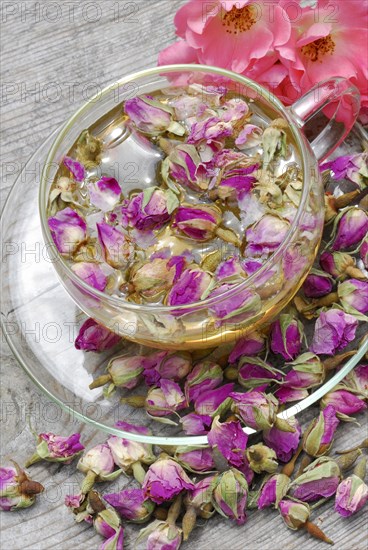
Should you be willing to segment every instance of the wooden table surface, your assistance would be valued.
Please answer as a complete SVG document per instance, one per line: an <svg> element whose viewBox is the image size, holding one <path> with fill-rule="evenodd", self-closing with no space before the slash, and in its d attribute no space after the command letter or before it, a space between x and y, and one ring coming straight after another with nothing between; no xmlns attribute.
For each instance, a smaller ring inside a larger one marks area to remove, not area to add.
<svg viewBox="0 0 368 550"><path fill-rule="evenodd" d="M99 90L130 72L156 65L158 52L174 39L173 16L183 0L136 0L132 2L120 0L69 1L25 0L2 3L2 101L2 170L1 200L2 206L12 184L29 157L51 133L87 99ZM63 503L65 494L76 493L82 476L71 466L37 464L32 467L32 477L45 485L46 491L32 508L13 513L1 513L0 546L2 550L97 549L102 540L87 524L76 524ZM36 430L65 434L81 431L84 443L90 446L104 440L104 435L70 420L43 396L26 376L2 338L1 389L1 465L9 465L9 458L15 458L21 465L34 449L34 441L27 423L28 416ZM309 538L306 534L288 530L276 512L267 510L263 512L252 512L246 525L239 527L218 516L198 527L183 548L201 550L209 549L234 550L315 550L323 548L324 544ZM363 512L348 520L340 518L333 510L332 503L327 503L314 513L315 520L335 542L336 550L364 550L367 546L367 523ZM336 448L346 448L361 441L367 431L366 416L360 415L361 428L354 424L339 426ZM126 547L133 548L138 527L126 526ZM132 481L122 477L114 486L121 488ZM305 419L312 417L316 409L304 415ZM102 492L110 489L101 485Z"/></svg>

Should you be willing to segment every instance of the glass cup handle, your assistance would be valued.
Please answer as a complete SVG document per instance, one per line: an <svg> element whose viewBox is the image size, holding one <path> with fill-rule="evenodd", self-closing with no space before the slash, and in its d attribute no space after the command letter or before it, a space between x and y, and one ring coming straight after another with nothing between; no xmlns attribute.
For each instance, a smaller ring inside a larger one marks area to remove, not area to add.
<svg viewBox="0 0 368 550"><path fill-rule="evenodd" d="M318 161L325 159L345 138L353 126L358 116L360 105L360 94L358 89L346 79L341 77L336 77L325 80L319 83L288 108L290 112L296 121L296 123L301 129L323 109L329 105L336 110L329 114L329 119L326 125L312 141L311 146Z"/></svg>

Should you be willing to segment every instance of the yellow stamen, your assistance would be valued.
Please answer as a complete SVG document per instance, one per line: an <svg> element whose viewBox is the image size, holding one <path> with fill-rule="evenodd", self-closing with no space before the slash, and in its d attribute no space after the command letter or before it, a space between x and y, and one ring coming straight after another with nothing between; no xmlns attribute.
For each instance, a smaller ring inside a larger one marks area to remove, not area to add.
<svg viewBox="0 0 368 550"><path fill-rule="evenodd" d="M241 8L236 8L235 6L229 11L224 11L222 18L222 23L227 33L237 35L241 33L249 30L257 21L256 12L252 5L248 5Z"/></svg>
<svg viewBox="0 0 368 550"><path fill-rule="evenodd" d="M301 50L302 54L309 58L313 62L317 61L322 62L322 58L327 54L332 54L335 49L335 43L330 34L328 36L318 39L313 42L302 47Z"/></svg>

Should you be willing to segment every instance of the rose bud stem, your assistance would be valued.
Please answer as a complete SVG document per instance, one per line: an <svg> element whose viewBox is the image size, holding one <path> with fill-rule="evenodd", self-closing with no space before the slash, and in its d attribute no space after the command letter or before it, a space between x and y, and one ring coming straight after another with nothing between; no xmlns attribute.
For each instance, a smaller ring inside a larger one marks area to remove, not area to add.
<svg viewBox="0 0 368 550"><path fill-rule="evenodd" d="M301 475L306 467L310 464L312 460L311 459L308 455L305 455L302 459L298 470L296 476L297 477Z"/></svg>
<svg viewBox="0 0 368 550"><path fill-rule="evenodd" d="M168 510L162 507L158 507L154 510L153 514L155 518L161 521L166 521L168 513Z"/></svg>
<svg viewBox="0 0 368 550"><path fill-rule="evenodd" d="M187 508L182 521L183 539L184 541L188 540L189 537L196 524L197 515L196 512L195 508L192 506L187 507Z"/></svg>
<svg viewBox="0 0 368 550"><path fill-rule="evenodd" d="M137 462L136 462L132 464L132 469L134 478L138 481L138 483L142 484L144 480L146 473L146 472L142 465L138 460Z"/></svg>
<svg viewBox="0 0 368 550"><path fill-rule="evenodd" d="M336 453L341 455L346 454L359 449L367 449L368 447L368 438L367 438L363 440L361 444L357 445L357 446L350 449L339 451L335 451L338 452Z"/></svg>
<svg viewBox="0 0 368 550"><path fill-rule="evenodd" d="M182 494L179 494L175 499L168 511L167 518L167 523L174 526L181 512L182 506Z"/></svg>
<svg viewBox="0 0 368 550"><path fill-rule="evenodd" d="M135 408L144 408L146 399L146 397L142 395L134 395L136 396L125 397L120 400L122 404L127 404Z"/></svg>
<svg viewBox="0 0 368 550"><path fill-rule="evenodd" d="M220 228L219 226L216 231L216 235L224 241L233 245L239 248L241 246L241 242L234 232L228 229Z"/></svg>
<svg viewBox="0 0 368 550"><path fill-rule="evenodd" d="M303 313L306 312L310 311L317 308L318 307L324 307L332 305L333 303L337 303L339 300L338 294L337 292L333 292L329 294L320 298L320 299L315 300L309 305L305 307L302 311Z"/></svg>
<svg viewBox="0 0 368 550"><path fill-rule="evenodd" d="M362 453L361 449L357 449L352 451L338 457L335 461L339 466L341 470L346 470L350 469L353 464L354 464L356 460Z"/></svg>
<svg viewBox="0 0 368 550"><path fill-rule="evenodd" d="M161 137L160 137L158 141L159 146L168 156L175 147L175 145L169 140L165 138Z"/></svg>
<svg viewBox="0 0 368 550"><path fill-rule="evenodd" d="M334 203L336 208L339 209L343 208L347 206L360 194L360 190L355 190L348 193L346 193L334 199Z"/></svg>
<svg viewBox="0 0 368 550"><path fill-rule="evenodd" d="M94 389L103 386L112 380L112 378L110 374L104 374L95 379L89 386L90 389Z"/></svg>
<svg viewBox="0 0 368 550"><path fill-rule="evenodd" d="M213 273L221 262L222 260L222 255L221 251L217 250L216 250L205 256L205 257L201 263L200 266L204 271L209 271Z"/></svg>
<svg viewBox="0 0 368 550"><path fill-rule="evenodd" d="M304 528L314 537L320 540L329 544L334 545L334 542L325 535L322 530L313 523L309 521L308 521L304 524Z"/></svg>
<svg viewBox="0 0 368 550"><path fill-rule="evenodd" d="M86 475L82 483L81 488L81 492L82 494L86 494L90 492L94 485L97 475L94 471L90 470L89 470Z"/></svg>
<svg viewBox="0 0 368 550"><path fill-rule="evenodd" d="M97 491L93 490L90 490L88 494L88 500L89 504L95 513L98 513L106 509L106 508L101 499Z"/></svg>
<svg viewBox="0 0 368 550"><path fill-rule="evenodd" d="M357 350L353 350L353 351L346 352L341 354L338 354L323 361L323 365L326 371L329 371L334 369L340 365L344 360L356 354Z"/></svg>
<svg viewBox="0 0 368 550"><path fill-rule="evenodd" d="M367 458L364 456L363 456L354 469L354 471L353 473L362 480L363 480L364 482L366 473L367 467Z"/></svg>
<svg viewBox="0 0 368 550"><path fill-rule="evenodd" d="M303 448L303 447L302 443L300 443L294 455L290 461L282 468L281 473L288 476L290 478L294 470L296 461L298 458Z"/></svg>
<svg viewBox="0 0 368 550"><path fill-rule="evenodd" d="M329 500L330 500L331 497L326 497L317 501L315 504L311 505L310 506L310 510L313 510L317 508L322 505Z"/></svg>

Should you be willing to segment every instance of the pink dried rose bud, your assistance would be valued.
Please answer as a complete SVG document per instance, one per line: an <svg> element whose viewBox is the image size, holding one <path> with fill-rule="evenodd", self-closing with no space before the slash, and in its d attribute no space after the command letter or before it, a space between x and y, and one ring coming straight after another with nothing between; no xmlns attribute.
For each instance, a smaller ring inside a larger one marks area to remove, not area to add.
<svg viewBox="0 0 368 550"><path fill-rule="evenodd" d="M333 391L329 392L322 398L320 403L321 409L326 410L327 407L333 407L338 417L342 420L350 420L349 416L360 412L367 409L367 405L365 402L364 397L356 394L348 390L349 389L341 385L336 387Z"/></svg>
<svg viewBox="0 0 368 550"><path fill-rule="evenodd" d="M246 460L245 454L248 438L247 434L244 432L239 421L233 421L221 423L218 415L213 420L211 428L208 434L208 441L211 446L217 448L220 453L224 456L229 463L231 465L238 468L242 466Z"/></svg>
<svg viewBox="0 0 368 550"><path fill-rule="evenodd" d="M332 176L334 180L338 180L347 178L350 179L353 173L359 171L359 166L356 159L357 155L343 155L345 156L340 156L331 161L328 161L321 164L319 168L321 172L328 170L332 171Z"/></svg>
<svg viewBox="0 0 368 550"><path fill-rule="evenodd" d="M121 337L118 335L110 331L106 328L90 318L86 320L80 328L78 335L75 341L75 347L79 350L99 352L104 351L113 347L121 341Z"/></svg>
<svg viewBox="0 0 368 550"><path fill-rule="evenodd" d="M310 513L310 509L307 503L293 501L293 500L284 499L280 501L278 507L279 511L285 523L289 528L293 530L297 530L303 527L309 521Z"/></svg>
<svg viewBox="0 0 368 550"><path fill-rule="evenodd" d="M265 346L265 338L260 334L256 332L253 332L248 334L244 337L237 341L234 347L229 356L229 363L235 363L239 357L243 355L250 356L256 355L263 351Z"/></svg>
<svg viewBox="0 0 368 550"><path fill-rule="evenodd" d="M192 358L189 352L182 352L172 353L165 356L160 363L156 366L156 370L160 378L168 379L176 381L182 380L187 378L192 369Z"/></svg>
<svg viewBox="0 0 368 550"><path fill-rule="evenodd" d="M345 310L349 313L354 313L356 311L364 314L368 312L368 281L366 281L355 279L349 279L339 284L337 291L340 303Z"/></svg>
<svg viewBox="0 0 368 550"><path fill-rule="evenodd" d="M159 380L159 387L153 387L149 389L146 397L145 404L146 412L155 417L167 416L177 411L187 407L186 399L179 385L172 380L164 379Z"/></svg>
<svg viewBox="0 0 368 550"><path fill-rule="evenodd" d="M302 287L304 293L307 298L319 298L328 294L332 291L334 285L333 280L329 275L321 271L312 269L311 271L305 280Z"/></svg>
<svg viewBox="0 0 368 550"><path fill-rule="evenodd" d="M362 279L366 279L365 275L356 266L356 260L350 254L342 252L334 252L324 251L320 257L320 264L323 270L330 274L335 278L342 280L349 276L355 278Z"/></svg>
<svg viewBox="0 0 368 550"><path fill-rule="evenodd" d="M140 381L143 370L143 363L144 357L139 355L130 357L124 355L115 357L110 360L106 368L108 374L104 374L94 380L90 385L90 389L98 388L102 385L109 384L105 394L106 397L110 396L116 387L129 389L133 389Z"/></svg>
<svg viewBox="0 0 368 550"><path fill-rule="evenodd" d="M209 181L209 177L206 168L201 159L194 145L186 144L179 144L171 150L169 154L162 163L161 171L162 177L169 187L179 184L185 188L189 188L195 191L201 192L207 189Z"/></svg>
<svg viewBox="0 0 368 550"><path fill-rule="evenodd" d="M205 391L200 395L198 397L194 403L194 410L196 414L203 415L214 415L219 408L225 406L229 401L229 397L234 387L234 383L224 385L212 390Z"/></svg>
<svg viewBox="0 0 368 550"><path fill-rule="evenodd" d="M216 277L218 281L227 282L239 282L246 278L247 274L243 268L240 262L240 257L234 256L227 259L219 264L216 270Z"/></svg>
<svg viewBox="0 0 368 550"><path fill-rule="evenodd" d="M250 467L254 472L259 474L263 472L271 473L275 473L278 467L277 459L275 451L271 448L267 446L262 443L258 443L251 446L246 449L246 456L249 462Z"/></svg>
<svg viewBox="0 0 368 550"><path fill-rule="evenodd" d="M196 400L203 392L214 389L222 383L223 379L223 369L217 364L207 360L201 362L196 365L187 377L185 383L185 393L188 403Z"/></svg>
<svg viewBox="0 0 368 550"><path fill-rule="evenodd" d="M235 141L236 146L241 150L243 150L257 146L259 146L262 140L262 129L258 126L251 124L246 124L241 130L238 135Z"/></svg>
<svg viewBox="0 0 368 550"><path fill-rule="evenodd" d="M328 453L332 445L336 429L339 423L334 407L331 405L327 405L320 413L317 419L312 420L312 421L304 433L303 440L303 448L305 452L314 457L319 457Z"/></svg>
<svg viewBox="0 0 368 550"><path fill-rule="evenodd" d="M296 478L291 484L289 490L289 494L295 498L303 501L308 502L330 497L335 494L341 478L340 469L338 465L335 461L328 457L323 456L312 462L309 466L305 468L303 473Z"/></svg>
<svg viewBox="0 0 368 550"><path fill-rule="evenodd" d="M30 466L30 465L43 460L50 462L55 462L69 464L86 448L80 443L80 436L79 432L67 437L58 436L52 433L41 433L38 437L36 451L32 457L26 462L26 467Z"/></svg>
<svg viewBox="0 0 368 550"><path fill-rule="evenodd" d="M272 382L278 383L282 380L283 372L273 367L264 361L255 357L242 356L239 362L238 383L247 389L258 389L261 385L264 389Z"/></svg>
<svg viewBox="0 0 368 550"><path fill-rule="evenodd" d="M37 494L43 492L44 488L41 484L30 479L27 475L24 470L21 469L17 463L13 461L14 467L0 467L0 510L5 511L14 511L23 508L27 508L34 504Z"/></svg>
<svg viewBox="0 0 368 550"><path fill-rule="evenodd" d="M85 220L76 211L69 207L57 212L54 217L48 218L48 225L50 229L52 237L59 252L63 255L68 256L74 253L81 244L86 240L87 234L87 226Z"/></svg>
<svg viewBox="0 0 368 550"><path fill-rule="evenodd" d="M276 415L278 408L278 400L271 395L256 391L252 391L245 393L238 393L234 392L229 395L232 400L232 411L248 426L256 430L266 430L271 428L276 421Z"/></svg>
<svg viewBox="0 0 368 550"><path fill-rule="evenodd" d="M178 550L181 544L182 538L182 530L173 523L163 522L165 521L155 520L145 528L141 530L136 542L138 543L146 539L146 550Z"/></svg>
<svg viewBox="0 0 368 550"><path fill-rule="evenodd" d="M168 260L156 258L145 263L138 263L133 266L130 272L129 285L132 289L133 292L135 292L141 296L146 300L156 301L166 294L171 288L174 282L181 273L177 277L177 266Z"/></svg>
<svg viewBox="0 0 368 550"><path fill-rule="evenodd" d="M169 189L163 189L155 187L149 187L124 204L121 209L123 220L123 225L133 227L141 231L157 230L162 228L166 223L170 221L172 214L179 205L179 201L176 195Z"/></svg>
<svg viewBox="0 0 368 550"><path fill-rule="evenodd" d="M183 205L178 208L176 212L172 226L179 234L194 240L202 242L206 241L215 237L218 228L222 220L222 214L220 209L214 205L201 204L195 206L187 205Z"/></svg>
<svg viewBox="0 0 368 550"><path fill-rule="evenodd" d="M234 323L242 321L247 318L257 315L261 309L261 300L259 295L253 291L246 289L234 292L231 296L226 296L226 293L233 288L237 289L237 284L225 284L220 285L211 292L208 297L213 298L218 297L219 299L211 305L211 312L219 319L224 322L229 319ZM225 297L221 298L224 293Z"/></svg>
<svg viewBox="0 0 368 550"><path fill-rule="evenodd" d="M204 141L208 144L212 142L217 142L233 134L233 126L231 122L227 122L216 116L211 116L205 119L195 122L192 125L187 139L187 143L192 144L197 144Z"/></svg>
<svg viewBox="0 0 368 550"><path fill-rule="evenodd" d="M120 526L117 530L114 535L107 539L100 545L99 550L123 550L124 544L124 532L123 527Z"/></svg>
<svg viewBox="0 0 368 550"><path fill-rule="evenodd" d="M284 240L289 229L289 222L273 214L266 214L250 228L245 231L246 242L245 255L253 257L254 256L261 256L270 254L276 250Z"/></svg>
<svg viewBox="0 0 368 550"><path fill-rule="evenodd" d="M319 357L309 351L301 355L300 355L292 362L285 364L292 369L285 375L285 386L295 389L309 389L321 385L325 378L325 369L323 364Z"/></svg>
<svg viewBox="0 0 368 550"><path fill-rule="evenodd" d="M96 182L90 182L87 186L91 204L95 206L104 212L111 211L118 203L120 199L122 190L119 184L115 178L106 176L104 176Z"/></svg>
<svg viewBox="0 0 368 550"><path fill-rule="evenodd" d="M183 272L177 281L173 285L166 298L166 305L173 306L180 305L184 305L199 301L204 293L206 293L212 285L213 279L212 275L198 267L193 266L183 271Z"/></svg>
<svg viewBox="0 0 368 550"><path fill-rule="evenodd" d="M116 509L119 514L123 519L137 524L144 523L149 520L155 508L155 504L146 497L143 490L139 488L127 488L129 489L124 489L117 493L113 493L105 494L103 499Z"/></svg>
<svg viewBox="0 0 368 550"><path fill-rule="evenodd" d="M215 511L212 504L212 486L215 476L211 475L206 477L194 484L194 489L188 491L184 499L184 503L187 509L191 508L195 510L196 515L204 519L208 519L214 515ZM184 525L184 519L183 521L183 527Z"/></svg>
<svg viewBox="0 0 368 550"><path fill-rule="evenodd" d="M206 435L211 425L212 419L210 415L203 415L192 413L190 413L180 418L180 422L183 430L187 435Z"/></svg>
<svg viewBox="0 0 368 550"><path fill-rule="evenodd" d="M274 426L270 429L263 431L263 438L265 443L276 452L277 457L281 462L288 463L298 448L301 435L301 428L298 421L295 417L291 417L286 421L290 427L290 431L281 431L278 427Z"/></svg>
<svg viewBox="0 0 368 550"><path fill-rule="evenodd" d="M277 473L269 477L263 482L258 499L257 503L258 509L263 509L267 507L274 506L274 509L278 507L280 502L284 497L287 493L290 482L290 478L286 475L281 473Z"/></svg>
<svg viewBox="0 0 368 550"><path fill-rule="evenodd" d="M88 284L99 291L103 291L107 285L108 279L105 273L100 264L92 262L76 262L71 267L72 271L79 277Z"/></svg>
<svg viewBox="0 0 368 550"><path fill-rule="evenodd" d="M159 101L148 95L143 95L125 101L124 106L124 110L138 130L149 135L157 136L167 131L180 135L184 135L185 131L184 127L174 121L173 118L174 111L170 106Z"/></svg>
<svg viewBox="0 0 368 550"><path fill-rule="evenodd" d="M178 462L169 457L161 457L148 468L142 487L146 497L150 499L157 504L161 504L166 501L171 500L184 490L194 490L194 485Z"/></svg>
<svg viewBox="0 0 368 550"><path fill-rule="evenodd" d="M301 322L289 314L281 314L276 322L272 323L271 340L270 344L272 352L281 354L286 360L290 360L295 359L300 352L303 335L303 326Z"/></svg>
<svg viewBox="0 0 368 550"><path fill-rule="evenodd" d="M363 209L353 206L342 211L335 219L333 231L333 241L331 249L333 251L337 251L349 248L360 243L366 236L368 232L368 215Z"/></svg>
<svg viewBox="0 0 368 550"><path fill-rule="evenodd" d="M113 268L119 268L124 266L132 259L134 252L134 248L128 237L119 230L104 222L101 222L96 224L99 242L102 248L103 255L106 262Z"/></svg>
<svg viewBox="0 0 368 550"><path fill-rule="evenodd" d="M94 483L97 482L111 481L117 478L121 474L122 470L118 470L114 471L115 465L112 454L108 445L104 444L99 444L88 451L78 460L77 469L87 475L82 483L81 492L86 495L92 488Z"/></svg>
<svg viewBox="0 0 368 550"><path fill-rule="evenodd" d="M334 355L336 351L343 349L355 338L356 330L358 326L358 321L355 317L340 310L332 308L327 311L322 311L316 322L313 338L310 348L310 351L316 354Z"/></svg>
<svg viewBox="0 0 368 550"><path fill-rule="evenodd" d="M244 167L235 167L226 169L213 181L211 183L209 187L210 193L210 197L214 199L218 198L222 200L229 200L234 201L250 192L253 187L253 184L258 180L252 174L259 168L259 164L254 164Z"/></svg>
<svg viewBox="0 0 368 550"><path fill-rule="evenodd" d="M342 481L337 488L335 499L335 509L342 517L349 517L362 509L368 500L368 487L365 483L364 480L366 472L366 457L363 457L355 468L353 474Z"/></svg>
<svg viewBox="0 0 368 550"><path fill-rule="evenodd" d="M93 525L97 533L104 537L104 538L108 539L114 536L121 525L119 516L115 510L111 509L105 509L100 511L94 516L93 521Z"/></svg>
<svg viewBox="0 0 368 550"><path fill-rule="evenodd" d="M173 457L187 470L194 473L207 473L216 469L211 448L203 446L178 446Z"/></svg>
<svg viewBox="0 0 368 550"><path fill-rule="evenodd" d="M365 238L361 245L359 252L360 253L360 257L366 270L368 270L368 237L366 238Z"/></svg>
<svg viewBox="0 0 368 550"><path fill-rule="evenodd" d="M154 454L153 455L152 445L130 440L116 436L110 436L107 440L107 444L111 452L114 463L126 473L130 475L134 472L134 465L137 463L152 464L156 458Z"/></svg>
<svg viewBox="0 0 368 550"><path fill-rule="evenodd" d="M308 390L302 389L295 389L290 387L285 384L283 384L280 388L276 389L274 393L275 396L281 404L283 404L296 401L300 401L308 396L309 394Z"/></svg>
<svg viewBox="0 0 368 550"><path fill-rule="evenodd" d="M213 505L218 513L224 517L234 520L239 525L243 525L246 521L246 511L248 495L248 484L243 474L233 467L232 469L216 475L212 483L213 497Z"/></svg>
<svg viewBox="0 0 368 550"><path fill-rule="evenodd" d="M72 174L74 178L77 182L81 182L84 180L85 176L85 169L83 165L78 161L67 156L63 158L63 163L68 169Z"/></svg>
<svg viewBox="0 0 368 550"><path fill-rule="evenodd" d="M368 363L366 364L360 364L355 367L345 378L342 383L349 389L355 390L365 396L368 396Z"/></svg>

